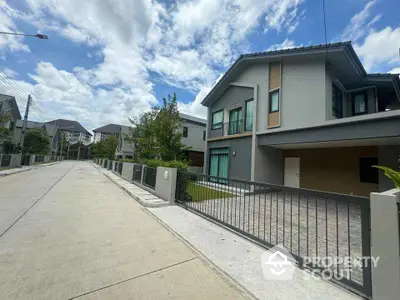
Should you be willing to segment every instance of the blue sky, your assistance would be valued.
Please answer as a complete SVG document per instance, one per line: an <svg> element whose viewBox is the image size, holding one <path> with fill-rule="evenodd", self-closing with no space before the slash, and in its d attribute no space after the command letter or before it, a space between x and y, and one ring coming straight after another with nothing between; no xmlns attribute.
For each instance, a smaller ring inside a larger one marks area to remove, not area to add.
<svg viewBox="0 0 400 300"><path fill-rule="evenodd" d="M322 0L192 0L188 1L124 0L0 0L0 31L7 31L48 34L49 40L0 35L0 92L15 95L22 112L25 108L24 104L27 93L32 94L35 101L30 119L45 121L57 118L76 119L89 129L112 122L128 124L128 117L133 117L148 109L170 93L177 92L181 111L201 117L205 117L205 109L199 104L215 83L241 53L325 43L323 20ZM400 2L396 0L326 0L327 33L329 42L350 40L368 72L400 72L399 50L400 46Z"/></svg>

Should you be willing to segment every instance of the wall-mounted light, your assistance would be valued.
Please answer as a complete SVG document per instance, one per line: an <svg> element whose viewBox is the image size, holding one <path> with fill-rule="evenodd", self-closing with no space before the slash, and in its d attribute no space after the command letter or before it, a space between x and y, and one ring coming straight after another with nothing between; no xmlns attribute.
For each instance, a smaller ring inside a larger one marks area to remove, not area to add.
<svg viewBox="0 0 400 300"><path fill-rule="evenodd" d="M235 156L236 155L236 151L232 151L232 155Z"/></svg>

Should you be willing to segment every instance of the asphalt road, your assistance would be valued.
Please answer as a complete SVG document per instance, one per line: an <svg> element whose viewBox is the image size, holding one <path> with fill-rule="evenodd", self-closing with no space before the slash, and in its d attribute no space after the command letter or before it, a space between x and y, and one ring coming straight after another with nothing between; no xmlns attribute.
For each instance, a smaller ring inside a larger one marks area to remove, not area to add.
<svg viewBox="0 0 400 300"><path fill-rule="evenodd" d="M201 259L185 244L90 164L86 162L65 162L22 173L0 178L0 299L157 299L245 299L249 298Z"/></svg>

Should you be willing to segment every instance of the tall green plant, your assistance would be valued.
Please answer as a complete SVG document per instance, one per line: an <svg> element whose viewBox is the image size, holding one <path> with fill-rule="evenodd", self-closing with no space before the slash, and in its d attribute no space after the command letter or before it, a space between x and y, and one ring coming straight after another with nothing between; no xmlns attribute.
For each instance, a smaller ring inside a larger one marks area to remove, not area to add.
<svg viewBox="0 0 400 300"><path fill-rule="evenodd" d="M394 184L396 188L400 188L400 172L398 171L396 171L388 167L382 166L372 166L379 169L383 171L384 171L385 176L386 176L390 179L391 179Z"/></svg>
<svg viewBox="0 0 400 300"><path fill-rule="evenodd" d="M137 156L140 160L155 159L160 159L164 161L169 161L183 159L182 150L188 148L181 143L182 129L182 125L179 114L176 93L163 99L161 106L157 107L153 107L151 111L142 114L136 118L130 119L132 125L129 139L135 143L135 151Z"/></svg>

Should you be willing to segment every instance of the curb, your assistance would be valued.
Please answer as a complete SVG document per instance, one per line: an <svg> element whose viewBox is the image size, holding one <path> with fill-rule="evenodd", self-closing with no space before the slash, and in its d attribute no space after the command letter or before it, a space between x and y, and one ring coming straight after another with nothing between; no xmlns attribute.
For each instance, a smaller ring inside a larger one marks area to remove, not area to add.
<svg viewBox="0 0 400 300"><path fill-rule="evenodd" d="M10 173L0 173L0 177L4 177L20 173L32 170L31 166L26 168L22 168L18 170L13 171ZM3 171L7 171L9 170L5 170ZM12 170L14 169L9 169Z"/></svg>
<svg viewBox="0 0 400 300"><path fill-rule="evenodd" d="M122 185L116 180L108 174L102 170L103 169L95 164L92 165L97 169L105 176L109 179L116 185L120 188L127 194L142 205L142 206L152 208L156 208L169 206L169 204L167 201L163 201L166 203L150 203L146 200L128 189ZM119 176L120 179L125 180L124 178L120 177Z"/></svg>

